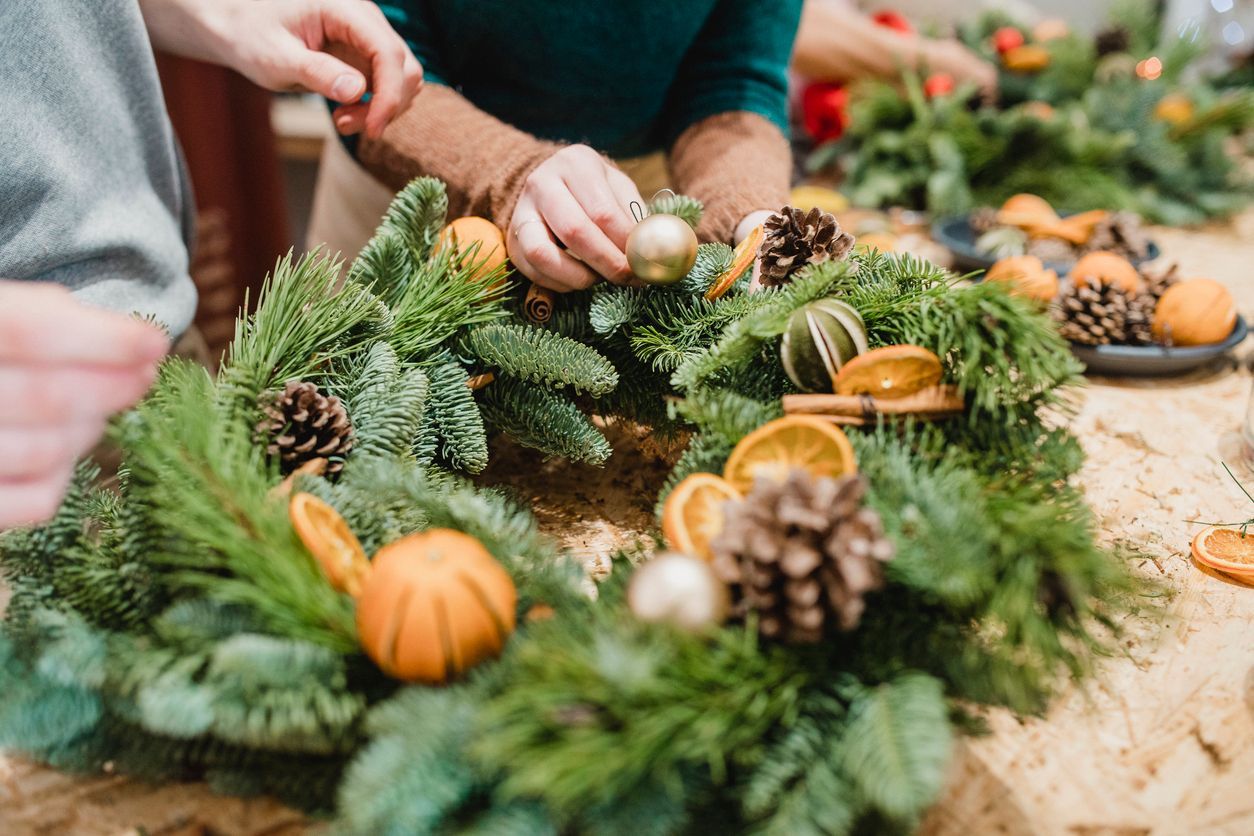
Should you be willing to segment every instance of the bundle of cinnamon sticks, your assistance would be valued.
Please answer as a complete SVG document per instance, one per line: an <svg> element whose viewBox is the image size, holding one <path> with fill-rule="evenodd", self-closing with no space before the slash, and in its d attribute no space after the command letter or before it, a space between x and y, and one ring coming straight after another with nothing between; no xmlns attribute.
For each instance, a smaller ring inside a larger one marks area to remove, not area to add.
<svg viewBox="0 0 1254 836"><path fill-rule="evenodd" d="M927 388L909 396L891 399L878 399L869 395L810 394L786 395L782 398L785 414L810 414L827 419L836 424L858 426L875 423L882 417L892 420L910 418L925 420L938 420L964 411L965 403L956 387L944 385Z"/></svg>

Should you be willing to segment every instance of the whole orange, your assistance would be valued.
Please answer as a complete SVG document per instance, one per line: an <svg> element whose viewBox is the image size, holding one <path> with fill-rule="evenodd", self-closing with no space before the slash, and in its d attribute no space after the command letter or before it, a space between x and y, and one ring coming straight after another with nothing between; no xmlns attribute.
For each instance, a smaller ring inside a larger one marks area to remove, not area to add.
<svg viewBox="0 0 1254 836"><path fill-rule="evenodd" d="M1012 295L1018 295L1044 302L1052 301L1057 295L1059 288L1058 276L1054 270L1047 270L1041 260L1037 256L1025 255L1001 259L991 267L985 277L986 281L1006 283L1010 285Z"/></svg>
<svg viewBox="0 0 1254 836"><path fill-rule="evenodd" d="M459 256L466 256L477 245L472 257L478 265L471 278L477 281L492 273L505 264L508 258L504 235L500 228L487 219L474 216L469 216L455 219L441 231L436 249L436 255L450 248Z"/></svg>
<svg viewBox="0 0 1254 836"><path fill-rule="evenodd" d="M517 593L511 577L476 538L450 529L433 529L403 538L381 549L374 557L372 568L357 603L358 635L365 653L386 673L401 680L439 684L482 661L499 654L516 624Z"/></svg>
<svg viewBox="0 0 1254 836"><path fill-rule="evenodd" d="M1180 346L1206 345L1221 342L1231 334L1236 321L1237 313L1234 300L1229 290L1222 284L1212 279L1196 278L1181 282L1169 288L1160 299L1156 308L1152 327L1155 338L1162 343Z"/></svg>
<svg viewBox="0 0 1254 836"><path fill-rule="evenodd" d="M1135 293L1141 286L1141 279L1135 267L1126 259L1113 253L1104 251L1096 251L1087 254L1077 261L1070 272L1070 277L1075 285L1080 286L1113 284L1128 293Z"/></svg>

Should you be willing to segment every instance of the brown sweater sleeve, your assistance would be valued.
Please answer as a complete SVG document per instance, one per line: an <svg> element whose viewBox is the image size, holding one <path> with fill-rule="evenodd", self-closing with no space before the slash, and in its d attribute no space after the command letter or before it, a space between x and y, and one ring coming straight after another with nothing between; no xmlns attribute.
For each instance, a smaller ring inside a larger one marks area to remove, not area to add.
<svg viewBox="0 0 1254 836"><path fill-rule="evenodd" d="M506 230L524 181L533 169L562 146L543 141L511 126L477 108L456 91L441 85L427 84L406 111L393 121L378 141L363 137L358 146L358 158L364 167L389 186L398 190L416 176L429 174L446 182L451 217L471 215L484 216Z"/></svg>
<svg viewBox="0 0 1254 836"><path fill-rule="evenodd" d="M705 204L705 214L697 232L701 240L731 242L737 224L748 214L757 210L776 210L788 203L791 172L791 153L787 139L773 123L756 113L736 111L713 115L695 123L682 133L671 149L669 163L675 190L699 199Z"/></svg>

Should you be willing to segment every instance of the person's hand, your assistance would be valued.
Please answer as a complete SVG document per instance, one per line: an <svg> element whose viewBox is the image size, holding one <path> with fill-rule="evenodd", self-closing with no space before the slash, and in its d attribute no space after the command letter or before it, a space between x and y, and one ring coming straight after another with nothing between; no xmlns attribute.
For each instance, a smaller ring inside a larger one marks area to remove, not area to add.
<svg viewBox="0 0 1254 836"><path fill-rule="evenodd" d="M140 400L155 379L157 365L170 346L161 330L133 318L81 305L61 286L38 283L0 281L0 529L45 521L55 513L71 479L76 461L93 448L103 433L108 417Z"/></svg>
<svg viewBox="0 0 1254 836"><path fill-rule="evenodd" d="M625 256L626 239L635 224L629 209L631 202L645 203L631 179L586 145L565 146L539 165L527 178L509 224L507 243L508 254L517 269L537 284L561 292L587 288L603 278L618 284L635 283Z"/></svg>
<svg viewBox="0 0 1254 836"><path fill-rule="evenodd" d="M951 39L927 40L922 48L921 61L929 73L945 73L950 75L958 85L967 84L975 84L984 96L991 97L996 94L998 83L998 73L996 67L958 41Z"/></svg>
<svg viewBox="0 0 1254 836"><path fill-rule="evenodd" d="M262 87L276 91L297 90L313 91L341 104L332 115L337 130L344 135L364 131L373 138L380 136L390 121L410 103L422 84L422 69L400 36L391 27L377 5L367 0L141 0L141 8L154 43L179 54L228 66ZM366 92L372 94L368 102L361 101Z"/></svg>

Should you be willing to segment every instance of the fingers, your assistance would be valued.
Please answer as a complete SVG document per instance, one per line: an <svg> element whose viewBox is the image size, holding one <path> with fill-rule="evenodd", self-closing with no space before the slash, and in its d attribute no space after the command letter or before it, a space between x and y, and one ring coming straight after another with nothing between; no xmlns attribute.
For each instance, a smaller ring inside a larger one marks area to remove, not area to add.
<svg viewBox="0 0 1254 836"><path fill-rule="evenodd" d="M105 426L105 417L96 417L60 425L17 427L13 426L0 426L0 480L32 480L61 469L72 468L78 459L92 450L103 434Z"/></svg>
<svg viewBox="0 0 1254 836"><path fill-rule="evenodd" d="M587 288L596 283L598 277L591 269L560 249L548 228L530 200L524 197L516 207L507 240L507 249L511 260L519 271L538 284L559 292L566 292Z"/></svg>
<svg viewBox="0 0 1254 836"><path fill-rule="evenodd" d="M82 305L62 288L54 286L0 281L0 363L69 364L127 367L156 363L169 349L169 340L158 328L130 317Z"/></svg>
<svg viewBox="0 0 1254 836"><path fill-rule="evenodd" d="M548 189L536 196L536 204L547 227L568 250L599 274L610 279L626 279L631 273L623 251L625 244L625 234L621 236L623 243L617 246L607 235L598 221L603 221L614 212L608 183L602 181L605 198L585 199L599 207L597 217L592 217L573 192L565 189Z"/></svg>
<svg viewBox="0 0 1254 836"><path fill-rule="evenodd" d="M305 50L303 56L294 62L296 69L296 81L300 86L334 101L346 104L358 101L366 93L367 81L363 74L351 66L328 53L309 50Z"/></svg>
<svg viewBox="0 0 1254 836"><path fill-rule="evenodd" d="M564 173L563 180L589 219L617 249L620 254L625 250L627 237L636 223L629 213L628 207L630 202L621 202L611 186L609 179L610 172L620 173L606 165L598 156L589 165L580 164L578 171Z"/></svg>
<svg viewBox="0 0 1254 836"><path fill-rule="evenodd" d="M371 99L366 116L365 128L368 136L377 138L395 116L412 99L421 83L421 69L403 41L394 31L376 5L360 2L334 2L324 6L323 19L328 39L345 43L369 59L371 71Z"/></svg>
<svg viewBox="0 0 1254 836"><path fill-rule="evenodd" d="M0 425L24 427L84 421L116 413L134 404L147 392L156 376L156 364L131 370L110 367L22 365L0 365Z"/></svg>
<svg viewBox="0 0 1254 836"><path fill-rule="evenodd" d="M344 136L359 133L365 129L366 117L370 106L366 103L356 103L336 108L333 112L333 120L337 133Z"/></svg>
<svg viewBox="0 0 1254 836"><path fill-rule="evenodd" d="M0 530L11 527L46 522L55 514L72 478L73 470L72 464L34 479L0 479Z"/></svg>

